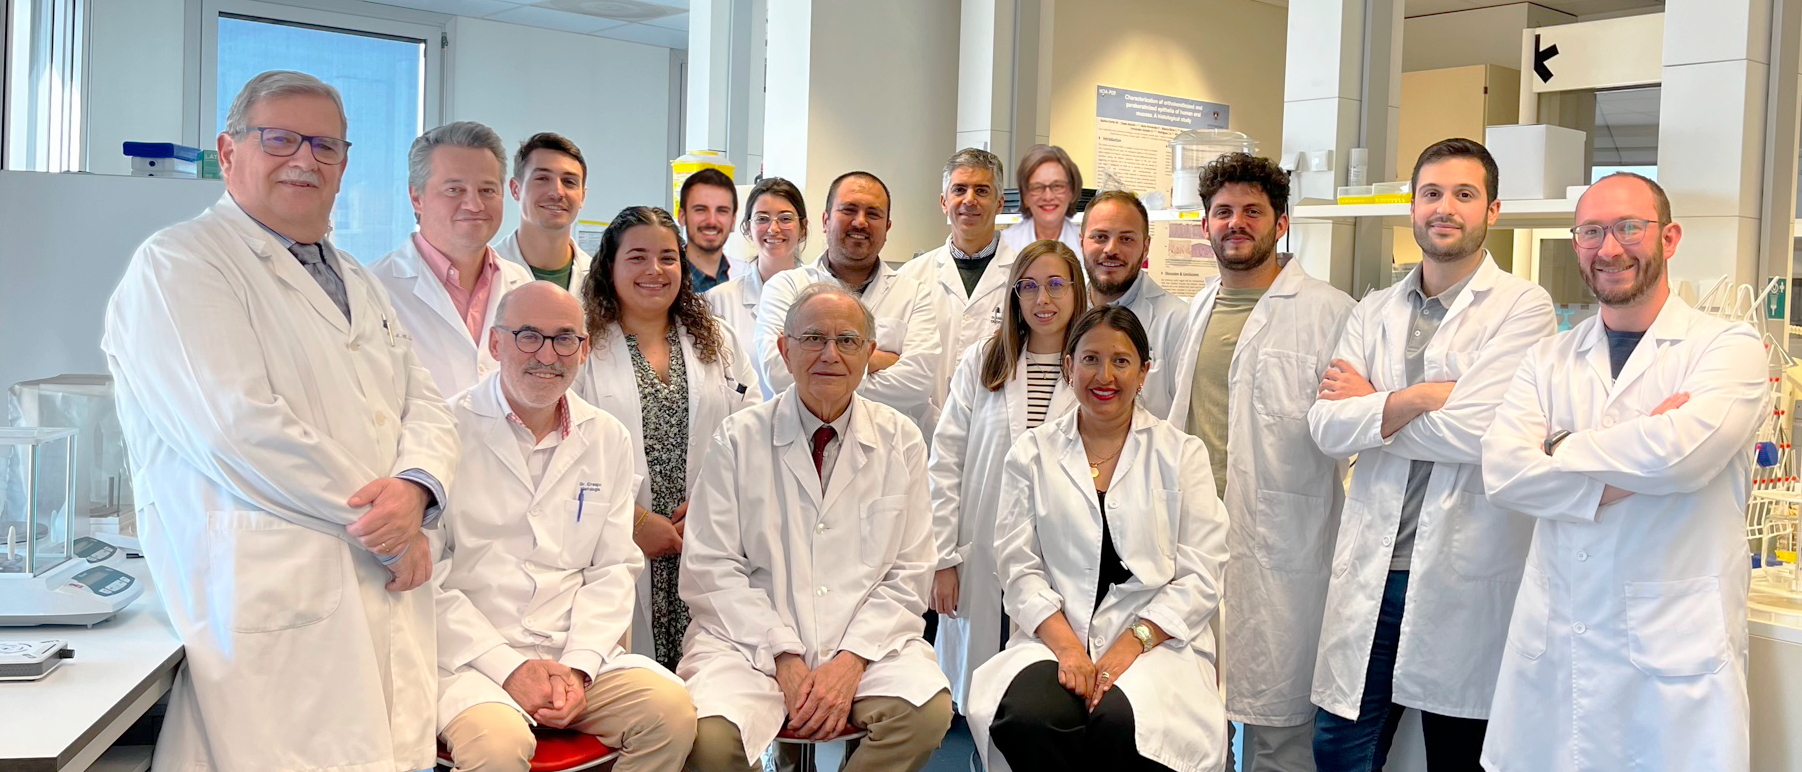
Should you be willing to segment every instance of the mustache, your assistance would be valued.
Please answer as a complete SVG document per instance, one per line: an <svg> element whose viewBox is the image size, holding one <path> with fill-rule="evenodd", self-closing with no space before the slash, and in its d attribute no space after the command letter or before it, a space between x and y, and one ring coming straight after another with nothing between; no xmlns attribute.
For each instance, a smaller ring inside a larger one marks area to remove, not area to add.
<svg viewBox="0 0 1802 772"><path fill-rule="evenodd" d="M277 178L276 182L301 182L316 186L322 186L322 178L317 172L301 169L290 168L285 168Z"/></svg>
<svg viewBox="0 0 1802 772"><path fill-rule="evenodd" d="M1426 224L1429 227L1439 224L1447 224L1462 228L1463 224L1461 220L1455 216L1451 215L1435 215L1428 220Z"/></svg>
<svg viewBox="0 0 1802 772"><path fill-rule="evenodd" d="M546 363L534 361L528 364L523 371L524 374L535 374L541 372L547 372L559 376L567 375L567 369L560 363Z"/></svg>

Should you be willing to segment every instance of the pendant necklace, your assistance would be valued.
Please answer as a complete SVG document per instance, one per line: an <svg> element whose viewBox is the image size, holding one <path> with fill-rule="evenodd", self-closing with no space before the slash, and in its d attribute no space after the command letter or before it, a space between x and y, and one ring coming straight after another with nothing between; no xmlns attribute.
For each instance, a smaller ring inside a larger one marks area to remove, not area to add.
<svg viewBox="0 0 1802 772"><path fill-rule="evenodd" d="M1092 478L1098 479L1100 475L1100 466L1112 460L1122 452L1124 448L1124 439L1120 448L1115 451L1115 453L1103 458L1099 461L1090 461L1089 464ZM1087 455L1085 446L1085 456Z"/></svg>

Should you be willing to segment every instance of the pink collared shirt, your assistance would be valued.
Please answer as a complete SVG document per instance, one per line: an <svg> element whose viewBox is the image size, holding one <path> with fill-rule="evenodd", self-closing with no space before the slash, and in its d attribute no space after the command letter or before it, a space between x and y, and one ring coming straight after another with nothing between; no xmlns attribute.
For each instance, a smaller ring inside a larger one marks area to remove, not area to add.
<svg viewBox="0 0 1802 772"><path fill-rule="evenodd" d="M483 265L472 289L466 291L461 287L461 273L447 257L434 247L416 231L412 236L414 244L430 270L446 290L459 316L465 323L472 340L481 343L487 309L495 278L499 272L498 258L492 247L484 247Z"/></svg>

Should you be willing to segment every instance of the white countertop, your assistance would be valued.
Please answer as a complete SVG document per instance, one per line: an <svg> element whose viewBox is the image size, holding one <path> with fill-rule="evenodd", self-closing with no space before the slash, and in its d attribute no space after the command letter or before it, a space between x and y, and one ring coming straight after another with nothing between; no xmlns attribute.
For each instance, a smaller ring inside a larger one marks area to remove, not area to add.
<svg viewBox="0 0 1802 772"><path fill-rule="evenodd" d="M118 720L130 710L132 721L168 689L182 649L171 628L142 558L134 558L117 567L147 583L143 594L118 615L90 628L58 626L0 628L0 640L66 640L75 655L43 679L26 682L0 682L0 767L25 771L84 768L130 724Z"/></svg>

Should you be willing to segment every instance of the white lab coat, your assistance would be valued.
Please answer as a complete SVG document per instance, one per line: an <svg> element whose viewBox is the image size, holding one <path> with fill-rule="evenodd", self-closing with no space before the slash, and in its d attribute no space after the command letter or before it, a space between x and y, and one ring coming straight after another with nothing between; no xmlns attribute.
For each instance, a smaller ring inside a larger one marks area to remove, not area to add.
<svg viewBox="0 0 1802 772"><path fill-rule="evenodd" d="M592 256L583 251L572 236L570 240L573 257L570 285L567 289L579 300L582 298L582 288L592 264ZM492 246L501 259L525 268L528 276L532 276L530 266L525 260L518 242L518 231L517 229L502 240Z"/></svg>
<svg viewBox="0 0 1802 772"><path fill-rule="evenodd" d="M858 394L894 408L913 420L928 439L937 418L934 401L943 347L938 321L940 307L934 287L902 275L883 262L861 300L876 318L876 348L899 354L899 360L889 368L863 378ZM766 399L793 384L777 345L788 310L797 294L812 283L837 280L819 262L782 272L767 283L758 309L754 359L764 368L757 373L763 381Z"/></svg>
<svg viewBox="0 0 1802 772"><path fill-rule="evenodd" d="M766 284L754 264L742 275L736 275L727 282L710 289L702 295L712 313L726 324L749 351L749 345L755 338L758 306L762 298Z"/></svg>
<svg viewBox="0 0 1802 772"><path fill-rule="evenodd" d="M966 294L961 274L950 251L950 242L948 238L945 244L904 264L897 273L935 289L941 304L938 313L941 353L934 398L935 412L942 411L949 382L966 349L990 336L999 328L1011 289L1009 283L1017 252L1003 243L998 243L996 251L972 292Z"/></svg>
<svg viewBox="0 0 1802 772"><path fill-rule="evenodd" d="M726 361L704 364L686 327L678 326L687 377L688 413L687 468L682 490L691 491L701 473L701 462L710 438L726 417L761 400L759 385L748 356L743 352L729 330L722 329ZM646 442L643 425L643 411L630 349L618 325L611 325L594 343L574 390L585 400L615 418L626 428L630 444L615 449L630 448L637 480L635 503L650 509L652 502L651 481L645 454ZM639 577L631 645L636 654L655 654L650 621L650 581L648 573Z"/></svg>
<svg viewBox="0 0 1802 772"><path fill-rule="evenodd" d="M434 568L439 670L438 731L472 705L493 701L521 709L502 687L508 674L529 659L553 659L590 676L634 667L645 668L679 683L679 679L647 657L626 653L621 644L632 620L633 584L646 563L631 536L636 475L625 454L607 452L631 441L620 422L572 394L567 399L571 432L554 449L542 480L535 484L509 419L500 374L495 372L458 398L453 408L465 452L457 470L458 483L441 529L444 545Z"/></svg>
<svg viewBox="0 0 1802 772"><path fill-rule="evenodd" d="M1381 437L1381 416L1389 392L1407 386L1404 351L1411 324L1411 305L1402 290L1406 281L1371 294L1354 308L1333 357L1348 360L1377 390L1373 394L1336 401L1317 400L1308 415L1312 436L1327 455L1343 459L1357 453L1336 544L1313 686L1313 703L1338 716L1356 719L1412 459L1435 461L1419 517L1393 680L1393 702L1448 717L1487 718L1509 616L1525 562L1532 523L1497 506L1484 495L1479 444L1526 350L1555 330L1554 310L1547 291L1498 268L1486 254L1466 288L1458 295L1424 353L1425 381L1458 381L1443 409L1421 415L1388 438Z"/></svg>
<svg viewBox="0 0 1802 772"><path fill-rule="evenodd" d="M450 412L404 338L393 334L393 311L381 286L349 254L336 253L351 307L350 321L283 245L242 211L227 195L201 216L154 233L136 252L109 304L102 346L116 381L121 423L131 455L143 546L171 624L185 646L186 664L176 680L155 761L157 769L394 772L431 767L434 749L435 641L430 587L399 593L384 589L391 573L344 530L367 510L345 502L369 481L417 467L451 486L459 447Z"/></svg>
<svg viewBox="0 0 1802 772"><path fill-rule="evenodd" d="M1138 278L1122 297L1109 305L1123 306L1134 312L1147 334L1151 348L1152 365L1143 385L1138 404L1157 416L1169 415L1176 386L1173 366L1186 336L1186 324L1190 310L1183 300L1169 293L1154 281L1148 272L1141 271Z"/></svg>
<svg viewBox="0 0 1802 772"><path fill-rule="evenodd" d="M1038 240L1035 227L1029 214L1021 213L1024 219L1009 226L1001 231L1003 242L1017 253L1033 242ZM1083 255L1082 232L1081 224L1075 217L1065 219L1058 240L1070 248L1080 259Z"/></svg>
<svg viewBox="0 0 1802 772"><path fill-rule="evenodd" d="M870 661L855 697L894 696L919 707L948 686L922 633L934 558L926 473L927 452L917 428L892 408L855 396L827 490L821 489L799 411L805 408L792 388L727 420L710 441L703 466L709 471L694 488L679 586L693 616L679 672L687 683L700 717L723 716L739 728L747 758L758 759L786 720L783 696L775 679L777 655L793 652L814 669L845 650Z"/></svg>
<svg viewBox="0 0 1802 772"><path fill-rule="evenodd" d="M1314 716L1310 691L1343 492L1343 469L1336 460L1319 451L1308 431L1307 414L1354 301L1342 291L1309 275L1292 259L1248 316L1228 368L1228 464L1223 498L1228 522L1222 625L1221 675L1229 719L1261 726L1295 726ZM1175 395L1169 421L1178 429L1187 429L1197 355L1222 282L1215 275L1192 303L1187 339L1172 359Z"/></svg>
<svg viewBox="0 0 1802 772"><path fill-rule="evenodd" d="M1020 671L1032 663L1057 659L1034 631L1053 614L1063 612L1092 659L1099 659L1130 625L1142 618L1157 624L1172 639L1142 655L1115 682L1132 704L1136 747L1140 755L1181 772L1217 772L1227 753L1226 716L1216 685L1214 636L1209 625L1218 604L1227 525L1214 488L1205 444L1142 409L1136 409L1110 484L1105 515L1100 509L1074 411L1023 434L1007 456L995 534L1000 576L1007 577L1004 603L1015 628L1007 648L975 672L966 709L975 742L988 769L1003 772L1010 768L990 740L989 729L1001 698ZM1104 515L1117 552L1134 578L1111 589L1097 608L1095 597Z"/></svg>
<svg viewBox="0 0 1802 772"><path fill-rule="evenodd" d="M1760 337L1750 326L1706 316L1672 295L1616 379L1611 376L1609 348L1598 316L1534 347L1519 370L1483 444L1485 481L1492 500L1537 520L1524 584L1516 601L1483 757L1485 769L1548 772L1595 769L1744 771L1750 768L1747 611L1749 570L1743 517L1750 489L1749 451L1757 426L1769 414L1765 356ZM1655 418L1649 412L1678 391L1691 394L1687 404ZM1636 493L1597 509L1605 483ZM1548 434L1561 429L1573 431L1548 458L1541 447Z"/></svg>
<svg viewBox="0 0 1802 772"><path fill-rule="evenodd" d="M968 348L953 375L948 399L933 438L929 469L938 570L957 566L959 582L958 616L940 617L935 647L940 665L951 682L954 702L966 706L971 673L1001 649L1002 588L996 572L995 541L995 514L1000 506L1003 463L1016 440L1028 429L1027 365L1022 360L1000 391L991 391L982 385L981 370L986 343ZM1074 390L1060 378L1053 393L1046 417L1047 423L1071 410L1076 402Z"/></svg>
<svg viewBox="0 0 1802 772"><path fill-rule="evenodd" d="M403 333L411 336L415 353L431 374L441 394L450 398L468 389L499 366L488 347L488 331L484 328L478 337L472 337L443 284L427 265L410 234L402 245L369 267L370 272L385 286L393 302ZM493 280L484 317L488 326L495 324L500 300L509 291L533 280L529 270L520 264L497 259L498 270Z"/></svg>

